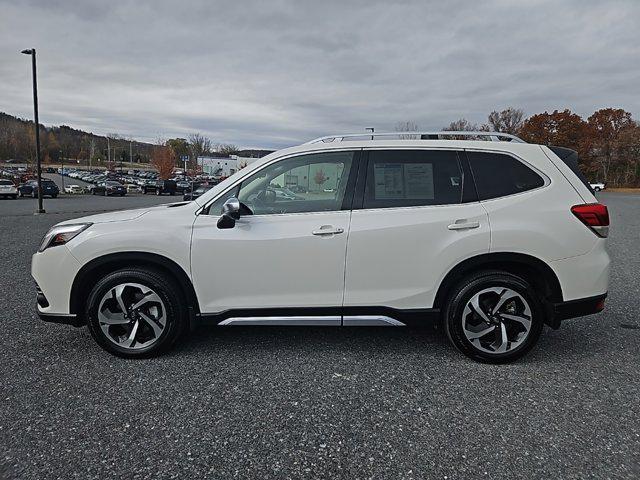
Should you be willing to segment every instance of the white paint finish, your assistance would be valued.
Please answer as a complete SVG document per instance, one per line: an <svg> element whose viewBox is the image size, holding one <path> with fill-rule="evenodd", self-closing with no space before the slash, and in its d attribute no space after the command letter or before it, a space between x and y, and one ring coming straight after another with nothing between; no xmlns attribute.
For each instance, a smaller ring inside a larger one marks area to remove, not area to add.
<svg viewBox="0 0 640 480"><path fill-rule="evenodd" d="M484 201L482 203L488 213L491 226L491 252L511 252L528 254L547 262L584 254L593 248L598 238L575 217L571 210L571 206L584 203L581 197L563 175L549 160L540 148L530 150L525 161L542 171L549 181L544 187L522 193Z"/></svg>
<svg viewBox="0 0 640 480"><path fill-rule="evenodd" d="M81 264L73 257L68 248L64 245L49 248L43 252L35 253L32 257L31 273L36 282L49 302L49 306L45 308L38 306L37 307L40 312L50 314L69 314L69 303L71 288L74 279L77 273L81 269Z"/></svg>
<svg viewBox="0 0 640 480"><path fill-rule="evenodd" d="M194 224L192 254L192 269L195 288L203 313L213 313L236 308L303 307L341 306L344 281L344 267L349 211L253 216L242 217L232 229L220 229L215 225L219 217L200 215ZM311 233L325 225L343 229L345 233L319 236Z"/></svg>
<svg viewBox="0 0 640 480"><path fill-rule="evenodd" d="M590 297L606 293L609 286L610 258L606 250L606 240L599 238L591 251L584 255L569 258L548 263L554 271L560 282L563 293L563 298L567 301Z"/></svg>
<svg viewBox="0 0 640 480"><path fill-rule="evenodd" d="M437 289L447 272L463 259L489 252L489 226L486 213L479 203L455 205L358 210L353 211L347 254L345 306L379 305L402 309L431 308ZM479 223L477 228L461 230L449 230L449 226L459 220Z"/></svg>
<svg viewBox="0 0 640 480"><path fill-rule="evenodd" d="M430 308L440 283L448 271L465 259L487 252L517 252L531 255L549 263L558 276L566 300L603 294L608 286L609 258L605 251L606 240L599 239L570 212L571 205L597 201L564 164L540 146L502 142L439 140L376 140L304 145L277 152L251 164L217 186L195 202L174 209L165 206L104 214L66 221L62 223L94 222L92 226L62 247L55 247L33 255L32 272L51 304L45 311L50 314L68 314L71 283L81 265L105 254L131 251L156 253L174 261L192 278L202 313L214 313L233 308L340 306L343 300L346 306L383 306L399 308ZM201 206L260 168L295 154L367 148L399 149L468 149L512 153L541 171L549 179L545 187L521 194L472 204L354 211L349 225L350 212L333 212L243 217L233 229L221 230L216 227L217 217L195 216ZM344 232L331 235L312 235L325 225ZM475 227L457 230L462 223Z"/></svg>
<svg viewBox="0 0 640 480"><path fill-rule="evenodd" d="M106 220L101 223L95 223L84 232L76 237L67 244L74 257L83 265L95 258L113 253L124 252L141 252L157 254L165 257L178 264L190 277L190 249L192 225L195 219L196 204L188 204L181 207L168 208L165 206L152 208L130 220ZM94 221L94 217L86 217L77 221ZM114 212L114 216L125 215L127 212Z"/></svg>

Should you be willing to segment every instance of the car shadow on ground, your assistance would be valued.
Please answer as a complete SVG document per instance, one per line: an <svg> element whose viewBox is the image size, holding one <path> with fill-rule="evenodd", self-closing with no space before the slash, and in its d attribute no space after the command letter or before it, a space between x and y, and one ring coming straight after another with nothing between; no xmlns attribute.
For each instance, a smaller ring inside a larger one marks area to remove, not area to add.
<svg viewBox="0 0 640 480"><path fill-rule="evenodd" d="M449 342L444 331L429 326L420 328L368 327L291 327L269 326L235 326L231 327L201 326L186 334L174 347L160 357L171 361L205 357L215 361L216 357L223 358L231 354L242 354L275 357L279 355L308 355L310 359L317 355L348 356L378 356L382 359L391 356L412 356L419 355L426 360L448 360L461 359L468 362ZM595 351L610 350L614 347L565 329L555 331L546 327L534 350L515 363L520 364L560 364L573 363L593 356ZM37 349L53 352L72 361L74 356L111 355L101 350L91 337L86 327L76 330L60 325L60 334L39 338ZM70 348L63 351L59 350L60 335L66 337L65 341Z"/></svg>

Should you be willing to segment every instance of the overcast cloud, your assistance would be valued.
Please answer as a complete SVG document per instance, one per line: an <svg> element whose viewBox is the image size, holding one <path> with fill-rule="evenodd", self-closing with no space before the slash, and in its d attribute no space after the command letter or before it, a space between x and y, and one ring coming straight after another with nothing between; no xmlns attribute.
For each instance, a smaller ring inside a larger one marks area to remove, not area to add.
<svg viewBox="0 0 640 480"><path fill-rule="evenodd" d="M320 135L373 128L392 131L397 121L412 120L423 129L438 129L461 117L483 123L491 110L512 106L524 108L526 115L566 107L586 117L602 106L622 107L640 118L640 1L428 1L176 1L0 0L0 111L31 118L30 61L18 51L35 46L38 52L40 119L44 124L64 124L101 134L115 132L151 142L156 137L184 136L199 130L217 142L233 143L246 147L275 148L298 143Z"/></svg>

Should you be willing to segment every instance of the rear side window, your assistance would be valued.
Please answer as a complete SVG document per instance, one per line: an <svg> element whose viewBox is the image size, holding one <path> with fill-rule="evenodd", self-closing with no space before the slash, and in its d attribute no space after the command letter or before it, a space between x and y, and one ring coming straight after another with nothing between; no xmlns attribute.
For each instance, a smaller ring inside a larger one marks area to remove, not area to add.
<svg viewBox="0 0 640 480"><path fill-rule="evenodd" d="M466 152L473 174L479 199L484 200L506 196L538 188L544 185L544 181L542 177L523 163L508 155L488 152Z"/></svg>
<svg viewBox="0 0 640 480"><path fill-rule="evenodd" d="M572 171L584 185L588 188L591 193L595 193L584 175L581 171L579 167L579 162L580 160L577 152L573 150L563 147L549 146L549 149L559 157Z"/></svg>
<svg viewBox="0 0 640 480"><path fill-rule="evenodd" d="M431 205L454 204L461 203L462 189L462 175L456 151L406 150L386 150L384 151L370 151L364 198L363 208L384 208Z"/></svg>

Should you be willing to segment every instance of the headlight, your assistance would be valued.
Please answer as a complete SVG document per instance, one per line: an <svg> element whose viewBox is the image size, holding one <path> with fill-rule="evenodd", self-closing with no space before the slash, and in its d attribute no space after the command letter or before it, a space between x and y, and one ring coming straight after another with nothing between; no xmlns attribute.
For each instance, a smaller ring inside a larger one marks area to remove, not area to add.
<svg viewBox="0 0 640 480"><path fill-rule="evenodd" d="M38 251L41 252L50 247L61 245L66 243L91 226L91 223L83 223L81 224L72 224L56 226L53 227L47 232L42 241Z"/></svg>

